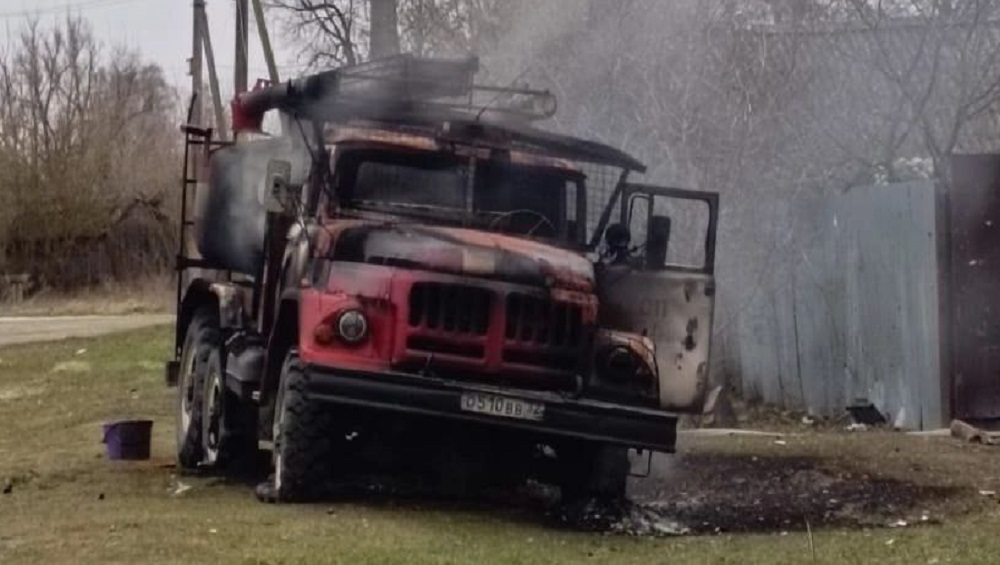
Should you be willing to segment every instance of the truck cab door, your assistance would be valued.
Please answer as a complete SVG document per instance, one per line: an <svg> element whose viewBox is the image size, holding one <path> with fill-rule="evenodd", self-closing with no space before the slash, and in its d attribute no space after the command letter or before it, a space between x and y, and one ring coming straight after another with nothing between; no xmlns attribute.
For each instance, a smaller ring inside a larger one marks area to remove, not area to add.
<svg viewBox="0 0 1000 565"><path fill-rule="evenodd" d="M718 215L718 194L627 183L621 189L620 216L604 231L605 244L597 270L600 305L600 327L644 335L653 342L658 371L660 408L671 411L700 413L703 409L708 391L709 361L715 298L714 266Z"/></svg>

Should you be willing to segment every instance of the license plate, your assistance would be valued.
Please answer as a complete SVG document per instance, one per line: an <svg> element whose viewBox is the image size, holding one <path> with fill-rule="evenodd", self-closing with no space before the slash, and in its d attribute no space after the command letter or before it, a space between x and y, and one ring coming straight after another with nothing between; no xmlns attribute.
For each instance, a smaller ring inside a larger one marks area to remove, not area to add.
<svg viewBox="0 0 1000 565"><path fill-rule="evenodd" d="M502 417L536 421L543 421L545 405L541 403L532 402L490 394L469 392L461 395L461 409L465 411Z"/></svg>

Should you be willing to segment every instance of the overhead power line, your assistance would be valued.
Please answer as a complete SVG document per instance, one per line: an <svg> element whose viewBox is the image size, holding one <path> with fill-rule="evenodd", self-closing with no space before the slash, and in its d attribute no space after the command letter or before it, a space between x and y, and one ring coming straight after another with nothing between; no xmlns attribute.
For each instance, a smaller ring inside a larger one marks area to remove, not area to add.
<svg viewBox="0 0 1000 565"><path fill-rule="evenodd" d="M150 0L85 0L75 2L67 1L57 6L53 6L44 8L30 9L15 11L0 12L0 20L23 18L35 16L40 16L63 13L74 10L115 6L139 2L147 2Z"/></svg>

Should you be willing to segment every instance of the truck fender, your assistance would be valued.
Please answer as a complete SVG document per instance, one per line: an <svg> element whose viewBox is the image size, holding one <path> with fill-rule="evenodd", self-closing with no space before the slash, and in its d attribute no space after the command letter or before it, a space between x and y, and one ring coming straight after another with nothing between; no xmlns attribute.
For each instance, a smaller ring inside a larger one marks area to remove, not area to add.
<svg viewBox="0 0 1000 565"><path fill-rule="evenodd" d="M187 329L196 311L203 308L210 308L217 312L220 328L237 328L242 327L243 319L243 299L244 289L232 283L216 282L205 279L195 279L188 286L177 312L177 329L175 337L176 356L180 356L180 350L183 344Z"/></svg>
<svg viewBox="0 0 1000 565"><path fill-rule="evenodd" d="M223 282L214 282L209 287L209 291L214 296L218 306L220 327L226 329L237 329L243 327L245 296L246 289L233 283Z"/></svg>
<svg viewBox="0 0 1000 565"><path fill-rule="evenodd" d="M180 356L187 329L197 311L206 307L218 309L217 297L210 291L211 281L203 279L194 279L188 285L177 311L176 332L175 340L176 356Z"/></svg>
<svg viewBox="0 0 1000 565"><path fill-rule="evenodd" d="M287 289L280 295L278 311L267 347L264 375L261 384L259 402L260 411L259 416L261 439L269 440L271 432L274 410L273 401L279 384L281 369L288 351L298 345L299 319L299 293L297 289Z"/></svg>

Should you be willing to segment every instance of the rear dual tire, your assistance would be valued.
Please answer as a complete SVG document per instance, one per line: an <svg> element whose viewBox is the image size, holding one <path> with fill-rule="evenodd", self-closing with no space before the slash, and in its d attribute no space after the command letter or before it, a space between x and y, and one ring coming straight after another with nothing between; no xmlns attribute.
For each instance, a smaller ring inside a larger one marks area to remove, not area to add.
<svg viewBox="0 0 1000 565"><path fill-rule="evenodd" d="M205 377L209 356L220 348L220 340L217 319L210 308L202 308L195 312L186 331L181 353L176 416L176 437L178 465L183 469L195 469L202 463L204 455L203 436L203 425Z"/></svg>
<svg viewBox="0 0 1000 565"><path fill-rule="evenodd" d="M219 348L210 353L205 368L204 382L202 426L203 466L212 469L227 469L239 462L245 463L248 469L252 469L254 464L252 457L257 453L255 407L245 405L230 391L226 387L226 376L225 367L222 361L223 350Z"/></svg>
<svg viewBox="0 0 1000 565"><path fill-rule="evenodd" d="M256 451L255 421L252 410L242 406L225 385L224 349L222 344L217 315L211 306L196 311L186 333L181 356L181 372L178 382L178 392L176 432L178 465L183 469L221 469L242 458L252 456Z"/></svg>

